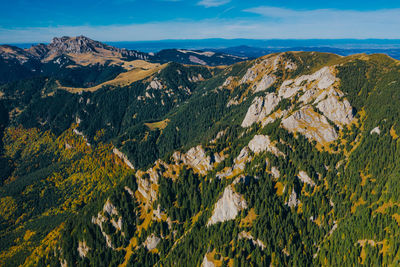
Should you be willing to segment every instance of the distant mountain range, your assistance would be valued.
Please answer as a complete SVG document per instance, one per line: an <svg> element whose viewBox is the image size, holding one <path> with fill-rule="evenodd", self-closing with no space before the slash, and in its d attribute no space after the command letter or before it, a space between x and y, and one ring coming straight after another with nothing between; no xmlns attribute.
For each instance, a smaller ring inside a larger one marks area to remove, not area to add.
<svg viewBox="0 0 400 267"><path fill-rule="evenodd" d="M173 62L185 64L214 66L223 65L229 65L249 59L246 57L224 54L219 52L205 51L194 51L182 49L168 49L162 50L156 53L147 53L123 48L119 48L96 41L84 36L79 36L75 37L68 37L54 38L50 44L38 44L24 49L16 46L8 45L0 45L0 83L41 75L52 75L54 74L72 76L65 74L90 66L97 65L101 72L96 71L97 74L102 73L107 76L104 80L108 79L132 68L132 61L139 60L144 60L148 62L161 64L169 62ZM92 85L94 82L89 82L86 86Z"/></svg>
<svg viewBox="0 0 400 267"><path fill-rule="evenodd" d="M220 53L224 53L237 56L242 57L256 58L267 54L274 53L292 51L308 51L323 52L332 53L344 56L348 56L348 55L365 53L368 54L375 54L377 53L386 54L395 59L400 59L400 48L366 48L343 48L324 46L306 46L278 48L262 48L243 45L239 46L225 48L213 49L208 49L208 50Z"/></svg>

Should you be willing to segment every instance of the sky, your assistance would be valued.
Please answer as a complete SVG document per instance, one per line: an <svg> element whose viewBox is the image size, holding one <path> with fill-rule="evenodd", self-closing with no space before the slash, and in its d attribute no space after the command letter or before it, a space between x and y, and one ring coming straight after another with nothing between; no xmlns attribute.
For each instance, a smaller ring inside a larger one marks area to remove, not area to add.
<svg viewBox="0 0 400 267"><path fill-rule="evenodd" d="M71 36L84 35L100 41L131 41L172 39L237 38L260 39L330 39L345 38L364 39L368 38L391 39L400 39L400 1L396 0L379 1L375 0L320 1L314 0L288 0L282 1L270 0L121 0L0 0L0 43L17 43L50 42L54 36Z"/></svg>

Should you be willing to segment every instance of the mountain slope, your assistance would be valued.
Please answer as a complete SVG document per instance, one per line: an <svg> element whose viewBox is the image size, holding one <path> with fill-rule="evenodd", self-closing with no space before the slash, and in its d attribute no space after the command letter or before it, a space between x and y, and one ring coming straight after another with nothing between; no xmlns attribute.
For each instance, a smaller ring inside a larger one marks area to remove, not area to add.
<svg viewBox="0 0 400 267"><path fill-rule="evenodd" d="M22 49L14 46L4 45L0 46L0 80L0 84L26 78L42 76L57 78L63 86L72 87L92 87L114 78L118 75L127 71L137 68L137 62L145 61L151 63L157 63L162 64L170 62L174 62L186 64L211 66L228 65L249 59L249 58L214 52L195 51L176 49L168 49L155 53L147 53L115 47L96 41L84 36L70 37L65 36L60 38L54 38L50 44L41 44L35 45L28 49Z"/></svg>
<svg viewBox="0 0 400 267"><path fill-rule="evenodd" d="M273 54L225 67L188 66L175 63L166 64L162 69L128 85L120 84L107 85L93 92L73 93L49 86L50 80L42 79L6 84L1 89L3 102L12 115L10 124L5 132L3 157L9 163L2 191L2 235L0 239L6 266L18 264L33 265L113 265L164 266L235 265L280 266L399 265L399 150L398 139L400 110L397 103L400 81L399 62L383 55L355 55L347 57L315 52L289 52ZM37 176L37 170L43 172L48 165L55 169L62 160L48 161L56 154L60 159L75 149L70 140L81 144L73 161L76 167ZM39 191L57 204L28 213L18 221L20 228L11 226L26 208L22 203L33 203ZM43 215L65 206L58 220L45 231L35 226ZM70 192L65 185L74 183L78 177L93 177L83 185L77 184ZM104 174L103 179L90 175L93 166ZM99 163L86 169L85 163L95 159ZM7 188L22 188L15 192L7 193ZM21 141L36 144L23 148ZM108 173L117 167L121 174ZM53 173L65 173L61 178ZM13 128L20 123L22 128Z"/></svg>

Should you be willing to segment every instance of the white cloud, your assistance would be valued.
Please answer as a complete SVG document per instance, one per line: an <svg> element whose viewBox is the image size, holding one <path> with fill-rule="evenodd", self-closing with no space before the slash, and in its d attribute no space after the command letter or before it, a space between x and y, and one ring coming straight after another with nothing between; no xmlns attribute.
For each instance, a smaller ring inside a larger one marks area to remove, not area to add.
<svg viewBox="0 0 400 267"><path fill-rule="evenodd" d="M224 5L230 2L232 0L202 0L197 4L203 6L207 8L212 7L217 7L223 5Z"/></svg>
<svg viewBox="0 0 400 267"><path fill-rule="evenodd" d="M400 9L394 9L367 11L335 10L331 9L317 10L305 10L301 11L288 9L267 7L256 7L244 11L262 15L255 18L238 19L234 18L230 19L213 19L197 21L185 20L176 20L172 21L125 25L93 26L66 26L35 28L16 28L12 29L0 28L0 43L39 42L48 42L55 36L67 35L71 36L83 34L100 41L126 41L172 39L232 38L275 39L302 39L317 38L321 39L340 38L354 38L358 39L375 38L400 39L400 32L398 28L400 24Z"/></svg>
<svg viewBox="0 0 400 267"><path fill-rule="evenodd" d="M258 14L264 17L274 19L280 19L284 22L291 22L296 21L312 23L326 23L327 20L331 23L355 23L359 24L363 23L372 24L387 24L400 21L400 8L394 9L385 9L366 11L348 10L326 9L302 10L297 10L265 6L258 7L242 10L246 12Z"/></svg>

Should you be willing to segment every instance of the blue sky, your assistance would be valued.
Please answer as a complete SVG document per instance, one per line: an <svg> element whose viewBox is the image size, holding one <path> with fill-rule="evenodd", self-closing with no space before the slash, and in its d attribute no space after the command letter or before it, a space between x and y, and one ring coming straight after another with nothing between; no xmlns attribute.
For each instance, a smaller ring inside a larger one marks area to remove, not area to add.
<svg viewBox="0 0 400 267"><path fill-rule="evenodd" d="M400 38L400 1L353 0L344 1L288 0L283 1L255 0L240 1L236 0L107 0L0 0L0 43L37 42L49 42L52 37L67 35L73 36L82 34L100 41L125 41L175 39L234 38L273 39L342 38L381 38L396 39Z"/></svg>

